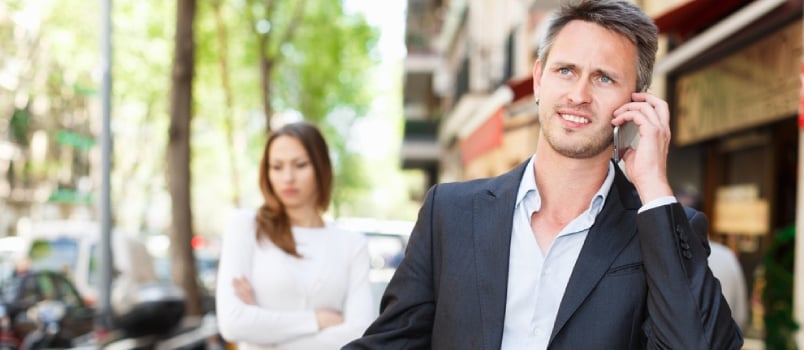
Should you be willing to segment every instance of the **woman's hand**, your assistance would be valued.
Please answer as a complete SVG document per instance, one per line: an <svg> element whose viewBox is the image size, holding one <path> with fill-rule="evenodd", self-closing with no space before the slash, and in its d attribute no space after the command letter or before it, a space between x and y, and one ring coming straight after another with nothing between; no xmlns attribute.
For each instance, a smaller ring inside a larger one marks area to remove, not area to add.
<svg viewBox="0 0 804 350"><path fill-rule="evenodd" d="M317 321L318 323L319 329L324 329L329 327L338 325L344 322L343 317L341 313L330 309L320 309L315 311Z"/></svg>
<svg viewBox="0 0 804 350"><path fill-rule="evenodd" d="M256 305L253 289L248 279L244 275L243 277L235 278L233 279L232 283L236 296L243 302L250 305Z"/></svg>

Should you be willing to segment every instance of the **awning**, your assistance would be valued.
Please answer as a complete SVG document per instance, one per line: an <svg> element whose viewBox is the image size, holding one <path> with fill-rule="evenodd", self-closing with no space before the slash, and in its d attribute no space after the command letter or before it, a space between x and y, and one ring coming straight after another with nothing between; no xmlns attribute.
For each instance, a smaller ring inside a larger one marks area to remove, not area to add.
<svg viewBox="0 0 804 350"><path fill-rule="evenodd" d="M472 115L484 101L488 98L488 94L473 93L463 95L459 101L455 105L453 109L449 113L443 122L438 135L439 143L447 144L457 135L460 128L464 123L472 117Z"/></svg>
<svg viewBox="0 0 804 350"><path fill-rule="evenodd" d="M659 29L660 33L668 34L671 33L682 37L686 37L699 31L724 17L738 8L752 1L750 0L688 0L662 13L654 18L655 23Z"/></svg>
<svg viewBox="0 0 804 350"><path fill-rule="evenodd" d="M454 137L464 138L471 134L495 113L496 110L510 102L513 97L513 93L507 85L503 85L496 90L491 94L465 94L459 101L448 116L442 127L438 137L439 141L443 144L447 144L451 142Z"/></svg>
<svg viewBox="0 0 804 350"><path fill-rule="evenodd" d="M500 108L508 104L512 101L514 95L511 89L506 85L502 85L480 105L466 122L462 124L458 132L459 138L464 139L473 133L490 118L495 115Z"/></svg>
<svg viewBox="0 0 804 350"><path fill-rule="evenodd" d="M657 62L654 69L654 74L666 74L676 69L727 38L783 4L787 0L757 0L750 3L731 15L715 24L670 52ZM662 21L666 31L679 25L683 25L681 16L686 15L692 17L698 16L686 13L693 3L702 3L702 6L719 7L720 0L697 0L686 3L680 7L656 18L657 25ZM736 0L721 0L725 3Z"/></svg>
<svg viewBox="0 0 804 350"><path fill-rule="evenodd" d="M511 102L515 102L523 98L533 98L533 79L532 75L526 78L515 80L510 80L505 84L513 91L513 97Z"/></svg>
<svg viewBox="0 0 804 350"><path fill-rule="evenodd" d="M477 128L470 134L460 140L460 145L461 160L464 165L468 164L480 156L491 150L501 146L504 132L504 108L501 106L492 114Z"/></svg>

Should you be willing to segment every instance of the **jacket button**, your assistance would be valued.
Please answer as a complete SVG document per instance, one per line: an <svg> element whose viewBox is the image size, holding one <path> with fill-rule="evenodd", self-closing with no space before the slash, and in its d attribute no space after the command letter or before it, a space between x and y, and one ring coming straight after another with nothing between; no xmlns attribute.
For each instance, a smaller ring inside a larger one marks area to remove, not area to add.
<svg viewBox="0 0 804 350"><path fill-rule="evenodd" d="M690 251L686 250L684 250L682 254L686 259L691 259L692 257L692 253Z"/></svg>

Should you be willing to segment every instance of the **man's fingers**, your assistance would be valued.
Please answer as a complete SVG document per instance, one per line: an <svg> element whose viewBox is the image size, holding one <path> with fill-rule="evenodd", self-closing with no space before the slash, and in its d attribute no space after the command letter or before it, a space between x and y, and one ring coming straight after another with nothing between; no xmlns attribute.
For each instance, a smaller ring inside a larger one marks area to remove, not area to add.
<svg viewBox="0 0 804 350"><path fill-rule="evenodd" d="M652 115L657 117L658 125L669 125L669 107L666 101L648 93L632 93L632 100L636 102L642 102L648 105L652 111Z"/></svg>

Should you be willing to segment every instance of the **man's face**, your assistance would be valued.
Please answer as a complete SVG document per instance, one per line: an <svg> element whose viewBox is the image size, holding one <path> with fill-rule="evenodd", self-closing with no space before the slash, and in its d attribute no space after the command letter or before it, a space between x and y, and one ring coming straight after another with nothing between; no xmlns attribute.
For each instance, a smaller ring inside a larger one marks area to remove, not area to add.
<svg viewBox="0 0 804 350"><path fill-rule="evenodd" d="M576 20L570 22L558 33L546 62L537 62L534 68L534 92L539 101L539 119L541 132L553 149L562 155L573 158L591 158L611 149L613 128L611 124L612 114L615 109L630 101L632 92L636 90L637 62L637 48L628 38L593 23Z"/></svg>

